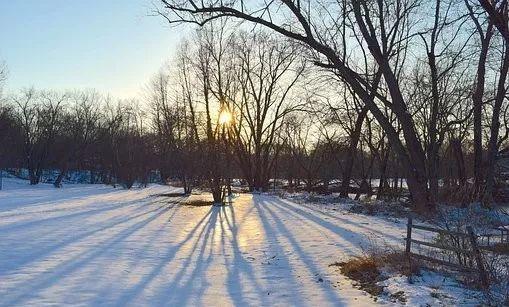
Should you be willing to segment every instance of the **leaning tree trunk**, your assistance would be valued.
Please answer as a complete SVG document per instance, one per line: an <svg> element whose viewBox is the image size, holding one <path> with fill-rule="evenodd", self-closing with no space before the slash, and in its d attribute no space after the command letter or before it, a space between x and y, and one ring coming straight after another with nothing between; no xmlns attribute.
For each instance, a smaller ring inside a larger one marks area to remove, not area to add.
<svg viewBox="0 0 509 307"><path fill-rule="evenodd" d="M69 157L65 157L63 161L63 164L59 173L54 183L54 187L59 188L63 187L62 186L62 182L65 176L67 175L69 167L69 162L70 158ZM73 157L76 155L72 154L71 157Z"/></svg>

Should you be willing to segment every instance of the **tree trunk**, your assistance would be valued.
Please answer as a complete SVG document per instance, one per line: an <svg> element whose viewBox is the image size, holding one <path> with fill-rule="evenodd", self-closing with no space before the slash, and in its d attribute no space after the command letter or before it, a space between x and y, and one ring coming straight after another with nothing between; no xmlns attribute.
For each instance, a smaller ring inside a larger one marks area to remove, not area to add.
<svg viewBox="0 0 509 307"><path fill-rule="evenodd" d="M438 18L440 5L438 1L435 16L435 26L433 29L431 37L430 49L428 53L428 64L430 69L432 93L430 121L428 126L429 136L429 142L427 150L428 173L430 202L436 203L437 201L439 186L439 156L438 156L440 145L438 139L438 123L440 96L438 86L439 79L438 76L438 71L436 63L435 48L436 43L435 38L438 25Z"/></svg>
<svg viewBox="0 0 509 307"><path fill-rule="evenodd" d="M464 157L462 146L460 140L456 139L452 139L451 142L452 147L457 166L457 171L458 181L460 186L465 186L467 182L465 166Z"/></svg>
<svg viewBox="0 0 509 307"><path fill-rule="evenodd" d="M211 190L214 204L217 205L223 204L223 193L222 188L220 182L220 180L216 178L217 179L213 179L211 185Z"/></svg>
<svg viewBox="0 0 509 307"><path fill-rule="evenodd" d="M494 180L495 166L498 149L498 142L500 123L500 114L503 101L507 92L506 85L505 87L508 72L509 70L509 46L506 44L505 49L504 56L499 78L496 97L492 117L492 121L490 131L490 137L486 165L486 187L483 199L483 204L486 206L490 204L492 200L494 187Z"/></svg>
<svg viewBox="0 0 509 307"><path fill-rule="evenodd" d="M483 152L482 145L482 108L485 84L485 78L486 64L490 41L493 33L491 22L488 26L485 37L482 38L481 43L481 50L478 62L477 70L476 83L475 89L472 97L474 108L473 106L474 128L474 194L478 195L480 191L483 180L482 169L482 156Z"/></svg>
<svg viewBox="0 0 509 307"><path fill-rule="evenodd" d="M416 212L423 214L429 213L435 209L433 205L429 201L429 197L426 180L425 176L420 176L416 173L410 172L410 175L407 176L407 184L409 191L411 195L411 200L414 208Z"/></svg>
<svg viewBox="0 0 509 307"><path fill-rule="evenodd" d="M380 175L379 184L377 192L377 200L383 199L382 198L384 193L384 189L388 186L387 177L386 172L387 174L387 168L388 160L390 152L390 147L389 147L383 158L382 162L381 160Z"/></svg>
<svg viewBox="0 0 509 307"><path fill-rule="evenodd" d="M62 186L62 181L63 179L66 175L68 171L68 165L69 165L68 161L66 161L61 169L59 174L56 179L54 183L54 187L59 188L63 187Z"/></svg>
<svg viewBox="0 0 509 307"><path fill-rule="evenodd" d="M358 115L356 121L354 130L350 138L350 144L347 159L347 163L346 163L342 178L341 191L340 196L345 198L348 197L348 192L349 190L353 166L355 159L356 151L360 136L364 120L366 118L368 110L367 107L363 107L361 111Z"/></svg>

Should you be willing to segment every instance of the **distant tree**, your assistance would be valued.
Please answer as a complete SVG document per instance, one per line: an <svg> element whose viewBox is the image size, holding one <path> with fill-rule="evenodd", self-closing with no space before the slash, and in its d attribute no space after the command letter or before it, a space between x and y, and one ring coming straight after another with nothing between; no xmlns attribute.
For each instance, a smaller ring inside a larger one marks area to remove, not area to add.
<svg viewBox="0 0 509 307"><path fill-rule="evenodd" d="M60 187L63 179L72 165L76 169L82 162L88 158L86 154L90 145L94 143L97 137L97 130L99 126L101 97L96 91L75 91L69 95L70 104L66 109L62 117L58 136L55 143L55 163L60 171L54 183L54 187Z"/></svg>
<svg viewBox="0 0 509 307"><path fill-rule="evenodd" d="M0 171L10 167L21 167L21 161L20 157L22 157L21 144L22 137L20 127L19 127L14 108L7 104L0 103L0 144L4 144L0 148Z"/></svg>
<svg viewBox="0 0 509 307"><path fill-rule="evenodd" d="M16 105L16 116L23 135L23 149L25 162L29 175L30 184L34 185L39 183L42 175L42 171L48 166L48 159L56 138L63 115L62 108L68 98L68 94L49 91L43 91L37 92L34 88L30 88L23 91L18 95L13 98Z"/></svg>
<svg viewBox="0 0 509 307"><path fill-rule="evenodd" d="M305 185L305 190L308 192L312 192L315 187L320 183L320 171L323 164L326 160L324 158L324 153L322 150L322 141L319 136L314 135L313 131L310 126L311 122L311 118L308 116L292 116L286 120L284 126L286 143L288 144L292 154L292 160L297 163L293 166L298 168L299 178L303 180Z"/></svg>
<svg viewBox="0 0 509 307"><path fill-rule="evenodd" d="M196 111L196 103L194 99L193 87L190 73L191 65L190 61L182 51L177 57L176 69L173 73L162 71L153 77L147 89L147 98L151 107L152 127L155 134L157 159L162 180L166 182L169 178L178 178L182 182L186 195L191 192L200 175L200 165L202 158L200 147L200 139L197 126L198 118Z"/></svg>
<svg viewBox="0 0 509 307"><path fill-rule="evenodd" d="M240 166L251 190L267 190L270 178L278 152L279 132L286 116L297 110L302 110L305 101L294 95L294 90L298 85L305 67L303 63L298 61L298 53L296 47L290 44L276 40L272 37L263 32L247 33L243 32L234 41L234 57L238 59L238 74L240 93L237 97L231 97L230 99L238 118L232 130L235 149Z"/></svg>

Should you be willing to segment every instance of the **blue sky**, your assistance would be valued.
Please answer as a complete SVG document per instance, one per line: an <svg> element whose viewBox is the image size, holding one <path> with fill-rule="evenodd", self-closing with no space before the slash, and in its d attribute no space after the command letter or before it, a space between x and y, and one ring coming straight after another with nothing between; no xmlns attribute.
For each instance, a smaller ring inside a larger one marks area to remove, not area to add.
<svg viewBox="0 0 509 307"><path fill-rule="evenodd" d="M0 60L6 61L9 71L7 91L13 91L23 87L34 86L38 88L62 90L66 89L93 88L120 98L138 96L143 86L172 55L182 37L180 33L190 30L183 27L170 27L159 17L149 16L152 6L152 0L0 0Z"/></svg>

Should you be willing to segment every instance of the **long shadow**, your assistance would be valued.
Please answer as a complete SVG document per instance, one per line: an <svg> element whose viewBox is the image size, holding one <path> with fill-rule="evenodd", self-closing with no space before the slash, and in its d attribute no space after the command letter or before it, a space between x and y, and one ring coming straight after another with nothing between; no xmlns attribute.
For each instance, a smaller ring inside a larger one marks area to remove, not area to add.
<svg viewBox="0 0 509 307"><path fill-rule="evenodd" d="M212 210L207 212L189 232L185 238L178 244L170 247L165 254L161 257L161 261L147 274L143 280L130 289L127 289L125 293L116 301L115 305L121 306L131 301L137 297L161 272L163 268L171 262L182 247L190 240L194 237L196 233L206 221L208 217L212 214ZM167 290L172 288L163 287ZM202 228L200 233L203 233L203 228Z"/></svg>
<svg viewBox="0 0 509 307"><path fill-rule="evenodd" d="M112 210L120 208L126 208L140 206L140 200L134 200L127 202L122 202L115 205L111 205L90 210L81 210L77 212L65 215L61 215L22 223L14 223L14 225L10 224L6 226L0 227L0 232L4 232L19 229L25 229L29 227L35 227L44 224L48 223L53 224L56 222L67 219L77 218L81 218L85 216L89 217L95 215L103 213L106 211Z"/></svg>
<svg viewBox="0 0 509 307"><path fill-rule="evenodd" d="M45 189L29 191L21 190L19 192L9 191L10 198L19 197L24 197L18 201L12 201L7 205L0 206L0 212L6 212L15 209L19 209L20 205L25 208L42 206L65 201L83 199L89 199L91 195L101 197L103 197L108 194L119 194L126 191L124 190L111 190L111 187L104 186L104 191L102 191L96 187L85 188L85 189L76 187L64 189L63 191L55 189ZM36 195L31 195L26 193L46 192L49 190L54 193L47 193ZM79 196L75 195L74 191L79 191ZM27 199L31 200L27 203Z"/></svg>
<svg viewBox="0 0 509 307"><path fill-rule="evenodd" d="M306 208L314 212L308 212L294 205L290 202L286 202L281 200L277 198L273 198L270 202L275 206L289 213L294 213L298 214L306 219L310 220L325 228L326 228L344 237L342 233L347 232L352 234L352 230L346 229L332 223L315 215L315 213L325 216L333 218L343 223L351 225L358 228L363 229L372 233L382 235L387 238L387 237L396 240L402 239L392 234L383 233L379 230L374 229L370 227L367 227L361 224L357 223L332 215L317 210L313 210L307 207ZM357 244L360 242L352 242Z"/></svg>
<svg viewBox="0 0 509 307"><path fill-rule="evenodd" d="M289 270L289 274L285 276L291 282L284 288L289 289L295 289L299 287L299 283L296 277L291 269L291 265L290 260L287 256L284 249L279 242L277 232L278 234L278 230L272 227L271 223L269 222L268 217L264 212L263 205L258 202L256 195L253 195L253 205L254 205L262 223L266 237L267 242L273 243L274 251L278 257ZM291 305L300 306L304 306L304 297L302 297L301 293L297 291L293 291L294 297L291 297L292 300ZM273 269L267 264L265 268L265 274L270 276L270 273L273 273ZM273 282L279 282L282 280L276 280ZM280 278L283 279L282 275Z"/></svg>
<svg viewBox="0 0 509 307"><path fill-rule="evenodd" d="M214 239L217 219L220 211L220 207L211 206L211 213L199 236L191 249L186 261L182 266L181 270L174 276L172 283L167 287L170 289L175 289L174 293L177 299L174 305L181 306L186 305L191 296L199 297L201 298L208 286L208 281L204 279L201 284L197 292L191 291L191 283L205 273L213 258ZM185 274L191 263L193 257L192 256L198 248L200 241L202 241L195 264L194 268L184 284L179 285L179 282ZM208 257L205 258L205 254L207 245L210 245Z"/></svg>
<svg viewBox="0 0 509 307"><path fill-rule="evenodd" d="M137 247L138 251L131 261L129 263L129 268L135 268L146 259L142 256L150 249L154 242L158 242L157 240L162 237L168 235L168 227L163 226L158 229L154 234L144 240L146 243L142 246L138 248ZM107 286L102 288L102 290L96 295L96 299L89 304L92 306L109 305L104 302L110 300L115 302L119 297L111 297L111 293L116 293L111 291L115 285L119 285L126 280L125 274L121 274L123 275L118 276L116 281L112 280L109 281ZM166 222L167 225L171 225L172 221L179 211L180 206L172 202L170 207L173 209ZM97 274L101 274L101 268L97 268ZM129 273L131 271L124 271Z"/></svg>
<svg viewBox="0 0 509 307"><path fill-rule="evenodd" d="M17 270L21 267L36 261L52 253L69 245L77 243L80 241L98 233L112 228L149 214L156 212L165 207L169 209L174 206L165 206L163 205L153 209L131 216L120 218L116 216L105 221L101 221L100 223L105 225L101 227L81 233L77 236L72 236L56 244L50 245L36 251L36 252L22 255L15 260L17 266L12 266L12 262L9 269L4 271L0 270L0 274L5 274ZM112 210L115 208L108 208Z"/></svg>
<svg viewBox="0 0 509 307"><path fill-rule="evenodd" d="M295 211L286 207L278 205L277 203L271 200L272 201L262 201L267 203L271 206L278 209L279 211L284 212L286 217L292 217L299 220L303 224L307 225L312 228L316 229L316 231L322 233L324 236L329 237L322 231L325 230L329 231L336 236L335 237L353 244L357 244L364 239L364 235L353 232L352 231L336 225L309 214L302 215ZM344 244L338 245L339 244L336 240L336 246L347 252L352 253L353 251L351 248Z"/></svg>
<svg viewBox="0 0 509 307"><path fill-rule="evenodd" d="M253 270L252 264L244 258L240 250L238 239L238 229L239 225L236 220L234 206L231 205L224 208L224 219L231 234L231 241L233 252L233 262L226 262L228 273L227 277L228 291L235 305L240 306L246 306L248 304L243 295L243 286L241 276L242 273L246 274L250 279L248 284L253 285L256 289L259 295L257 303L267 307L269 303L268 297L265 295L265 291L257 280ZM252 207L245 214L243 220L250 214L254 207ZM221 222L222 231L225 232L223 228L223 223ZM223 251L225 247L225 244L223 244ZM229 215L231 218L231 222L228 217ZM226 254L225 250L222 254Z"/></svg>
<svg viewBox="0 0 509 307"><path fill-rule="evenodd" d="M44 272L35 276L29 281L27 281L23 287L19 287L20 292L15 294L14 297L10 298L2 304L9 306L10 305L20 305L25 299L29 298L28 293L32 294L47 288L56 282L67 276L103 254L107 253L113 247L121 243L133 234L142 229L150 223L169 210L169 208L162 208L150 216L142 220L123 230L106 241L101 243L101 245L92 247L91 249L80 254L71 259L60 264L49 273ZM12 288L10 291L13 292Z"/></svg>
<svg viewBox="0 0 509 307"><path fill-rule="evenodd" d="M303 248L301 247L292 233L288 229L281 221L278 215L270 208L271 204L262 200L262 204L259 206L264 208L272 218L275 223L278 232L287 238L293 249L295 251L298 253L298 259L304 263L308 271L314 276L321 273L321 271L315 263L309 254L305 252ZM328 302L334 302L334 304L339 304L342 300L338 295L335 290L329 287L323 287L321 288L330 301Z"/></svg>
<svg viewBox="0 0 509 307"><path fill-rule="evenodd" d="M349 245L339 241L346 241L352 243L358 244L357 240L358 241L362 240L364 237L361 235L338 226L333 229L324 226L309 219L306 219L292 211L284 208L279 207L271 202L269 202L274 209L285 213L285 217L295 218L302 226L306 226L321 234L324 237L329 240L335 242L327 244L340 249L343 251L351 254L355 252ZM315 242L314 245L319 245L321 242Z"/></svg>
<svg viewBox="0 0 509 307"><path fill-rule="evenodd" d="M212 207L211 212L206 222L198 235L185 260L181 265L181 268L174 276L171 283L163 286L164 289L172 289L172 293L163 297L158 298L157 301L166 301L179 306L189 304L190 298L201 298L211 282L204 279L206 271L214 260L214 247L217 247L215 240L216 232L219 231L217 225L219 216L220 236L220 247L223 253L228 271L228 283L230 296L236 305L243 306L247 304L242 295L242 289L237 287L241 286L240 273L240 269L250 277L252 282L260 292L260 301L267 305L268 301L266 296L261 295L263 292L256 280L251 268L251 264L243 259L236 238L237 231L235 222L230 223L228 219L225 207ZM234 257L233 263L229 263L227 259L226 240L228 236L227 230L229 230L233 237L231 238ZM193 283L201 281L197 288L193 288ZM228 229L223 228L225 223L228 225ZM189 270L194 263L192 271ZM182 282L185 276L186 281ZM233 208L229 205L229 209Z"/></svg>
<svg viewBox="0 0 509 307"><path fill-rule="evenodd" d="M17 217L30 216L34 214L46 214L69 211L80 211L80 209L90 207L95 208L105 204L103 203L111 202L108 198L104 198L106 194L119 194L126 191L114 191L102 194L94 195L90 197L82 196L71 197L62 201L71 200L72 204L62 203L58 200L54 200L32 206L27 210L24 206L15 208L14 210L0 211L0 218L6 218L15 216ZM114 201L113 204L117 204L124 201L123 199L119 198ZM75 203L81 201L81 199L86 202L85 204L81 203ZM44 209L44 207L52 207L50 209ZM0 210L5 208L0 205ZM7 213L11 211L16 211L13 213ZM148 197L157 196L155 195L151 195ZM95 203L99 200L99 204ZM140 199L136 200L140 202ZM71 206L73 205L79 205L77 206ZM37 207L43 207L40 209ZM23 210L20 213L19 210Z"/></svg>
<svg viewBox="0 0 509 307"><path fill-rule="evenodd" d="M303 207L313 212L327 217L330 218L338 220L344 223L346 223L369 230L374 231L372 228L361 225L352 222L347 219L339 217L339 216L331 214L330 213L309 205L304 203ZM368 218L371 220L382 222L388 222L383 217L373 216L368 216L356 213L347 213L343 215L349 215L360 216L364 218ZM383 233L384 237L387 234ZM405 230L406 232L406 227Z"/></svg>

